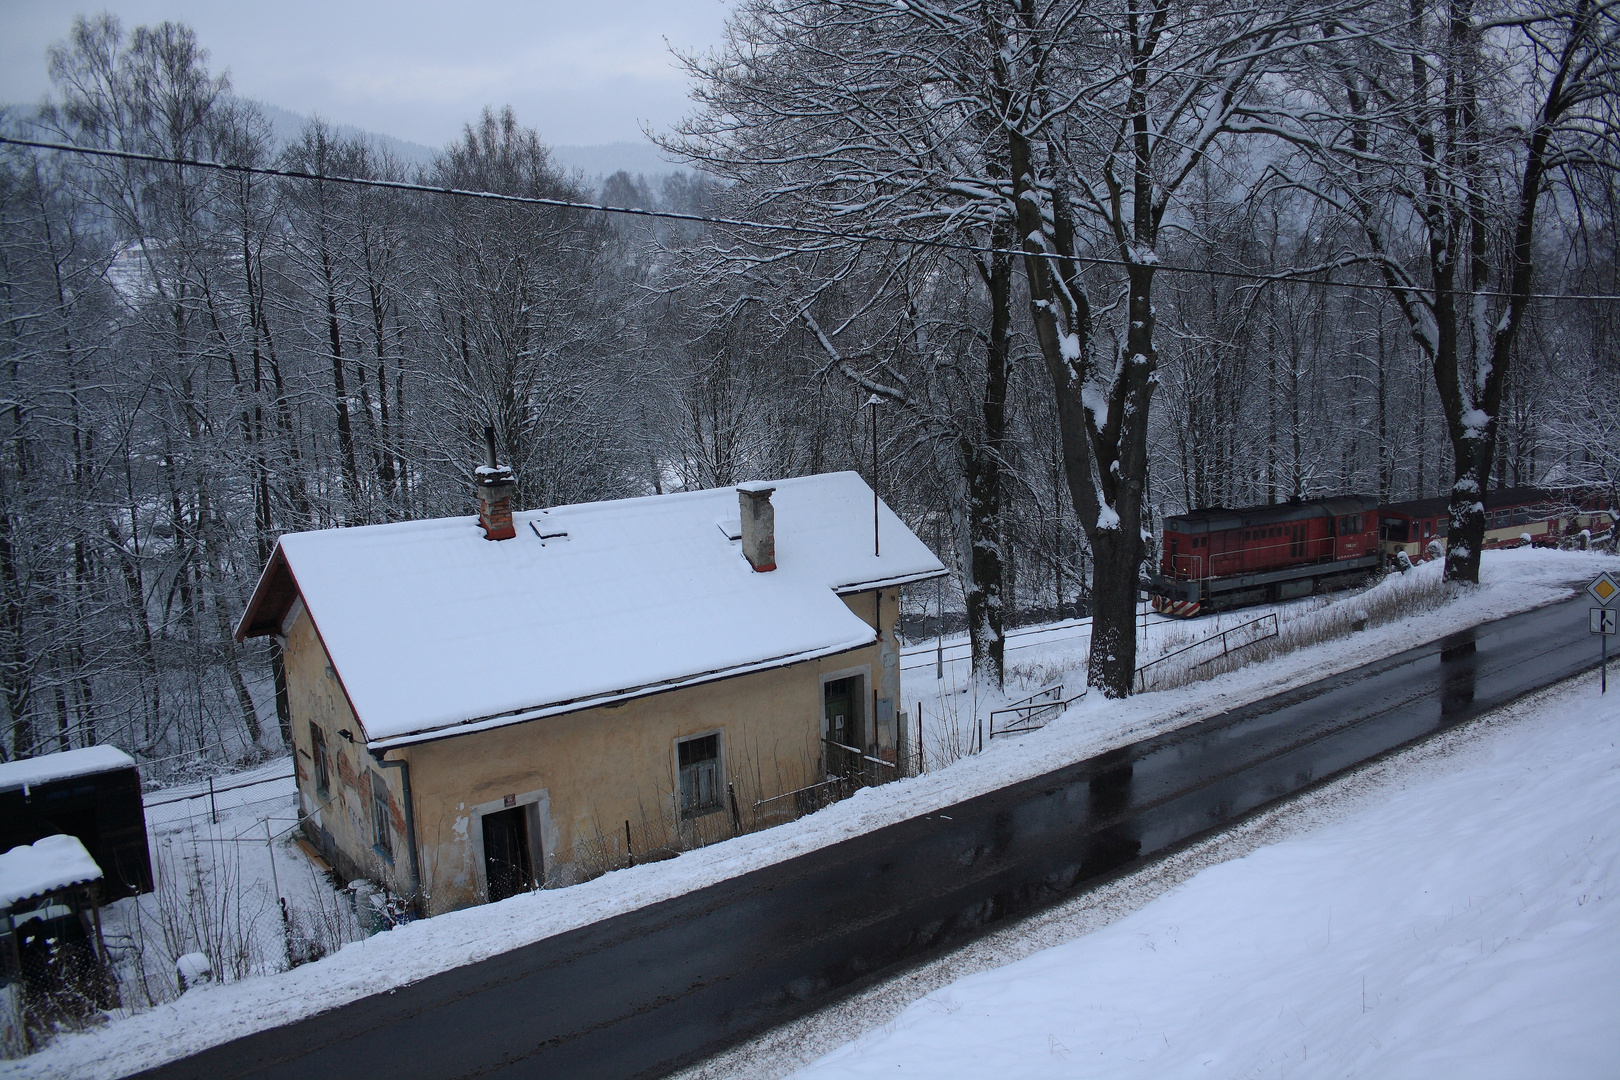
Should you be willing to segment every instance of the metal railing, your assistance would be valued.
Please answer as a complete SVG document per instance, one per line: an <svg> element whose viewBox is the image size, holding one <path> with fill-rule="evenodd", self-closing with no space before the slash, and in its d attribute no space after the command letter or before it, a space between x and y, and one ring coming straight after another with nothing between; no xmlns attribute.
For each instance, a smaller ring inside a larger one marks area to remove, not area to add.
<svg viewBox="0 0 1620 1080"><path fill-rule="evenodd" d="M778 818L795 820L837 802L851 794L852 782L842 776L826 780L755 802L753 808L755 821L771 821Z"/></svg>
<svg viewBox="0 0 1620 1080"><path fill-rule="evenodd" d="M882 773L873 771L877 769L887 769L898 775L898 764L867 754L858 748L838 743L834 740L823 738L826 773L832 776L871 776L870 783L882 782Z"/></svg>
<svg viewBox="0 0 1620 1080"><path fill-rule="evenodd" d="M1149 669L1217 641L1221 643L1221 652L1196 662L1193 666L1200 667L1228 655L1232 652L1278 636L1279 632L1278 616L1274 613L1270 613L1215 634L1166 654L1138 667L1136 673L1139 692L1147 689L1147 673ZM1231 636L1269 622L1269 630L1256 633L1251 639L1231 644Z"/></svg>
<svg viewBox="0 0 1620 1080"><path fill-rule="evenodd" d="M1085 696L1086 690L1066 700L1063 696L1063 683L1044 688L1025 698L990 713L988 736L1007 735L1037 730L1065 711L1069 705ZM1007 722L998 730L996 725L997 717L1012 716L1013 720Z"/></svg>
<svg viewBox="0 0 1620 1080"><path fill-rule="evenodd" d="M755 822L802 817L850 796L859 788L878 785L897 778L900 774L899 764L866 753L858 748L823 738L823 772L827 779L754 802L753 809Z"/></svg>

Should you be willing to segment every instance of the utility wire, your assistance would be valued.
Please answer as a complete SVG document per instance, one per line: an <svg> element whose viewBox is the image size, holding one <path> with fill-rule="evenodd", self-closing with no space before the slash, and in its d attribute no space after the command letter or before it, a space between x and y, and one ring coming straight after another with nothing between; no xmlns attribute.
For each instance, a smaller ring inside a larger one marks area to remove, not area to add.
<svg viewBox="0 0 1620 1080"><path fill-rule="evenodd" d="M1032 253L1019 249L1006 249L954 240L844 231L824 226L777 223L673 211L617 206L542 196L526 196L409 182L311 173L306 171L229 163L0 136L0 144L99 157L211 170L227 173L266 176L557 208L744 228L753 230L859 242L885 243L980 254L997 254L1028 258ZM1397 288L1384 283L1339 281L1286 272L1273 274L1158 264L1155 272L1197 274L1262 283L1281 282L1391 292ZM1121 259L1045 252L1043 257L1090 265L1124 268L1132 265ZM1620 301L1620 294L1568 294L1530 293L1529 300ZM1506 298L1511 294L1498 290L1477 290L1472 294Z"/></svg>

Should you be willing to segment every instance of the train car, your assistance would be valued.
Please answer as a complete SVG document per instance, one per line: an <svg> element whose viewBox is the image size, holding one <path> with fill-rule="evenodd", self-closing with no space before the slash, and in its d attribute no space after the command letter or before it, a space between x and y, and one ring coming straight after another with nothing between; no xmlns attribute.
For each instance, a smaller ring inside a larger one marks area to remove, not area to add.
<svg viewBox="0 0 1620 1080"><path fill-rule="evenodd" d="M1185 617L1271 600L1287 599L1359 584L1385 561L1378 547L1379 523L1375 497L1352 495L1238 509L1217 507L1201 509L1164 519L1160 571L1149 582L1154 609L1164 614Z"/></svg>
<svg viewBox="0 0 1620 1080"><path fill-rule="evenodd" d="M1568 501L1541 489L1529 486L1487 491L1483 501L1486 515L1485 549L1522 546L1526 535L1534 546L1556 546L1567 525L1575 521L1578 512ZM1380 548L1389 560L1404 552L1414 563L1432 556L1433 543L1448 534L1449 524L1448 496L1383 505L1378 510Z"/></svg>
<svg viewBox="0 0 1620 1080"><path fill-rule="evenodd" d="M1562 546L1581 546L1580 534L1585 531L1587 543L1602 543L1612 540L1616 524L1620 517L1616 512L1614 495L1609 489L1598 487L1576 487L1559 490L1554 495L1564 503L1562 518Z"/></svg>

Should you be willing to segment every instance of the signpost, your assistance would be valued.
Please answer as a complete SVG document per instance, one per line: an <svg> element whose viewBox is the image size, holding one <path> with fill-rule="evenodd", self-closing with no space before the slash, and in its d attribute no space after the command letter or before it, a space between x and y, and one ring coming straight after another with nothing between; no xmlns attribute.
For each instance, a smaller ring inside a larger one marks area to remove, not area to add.
<svg viewBox="0 0 1620 1080"><path fill-rule="evenodd" d="M1620 609L1609 606L1620 593L1620 582L1605 571L1588 585L1587 592L1603 606L1589 609L1590 632L1599 636L1601 644L1601 692L1606 694L1607 679L1606 672L1608 637L1620 630Z"/></svg>
<svg viewBox="0 0 1620 1080"><path fill-rule="evenodd" d="M1590 608L1590 632L1599 635L1602 643L1601 677L1602 693L1606 693L1607 638L1615 634L1620 626L1620 610L1604 607Z"/></svg>

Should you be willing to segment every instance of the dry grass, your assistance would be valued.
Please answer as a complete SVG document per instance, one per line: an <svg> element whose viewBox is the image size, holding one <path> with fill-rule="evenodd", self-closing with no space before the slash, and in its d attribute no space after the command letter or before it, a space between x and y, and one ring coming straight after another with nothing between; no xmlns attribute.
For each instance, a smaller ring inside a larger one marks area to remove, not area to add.
<svg viewBox="0 0 1620 1080"><path fill-rule="evenodd" d="M1148 690L1165 690L1198 682L1332 640L1341 639L1355 632L1438 609L1458 596L1459 587L1432 575L1394 575L1367 591L1312 610L1284 613L1279 618L1278 634L1223 656L1199 656L1200 650L1192 650L1183 661L1172 661L1148 672Z"/></svg>
<svg viewBox="0 0 1620 1080"><path fill-rule="evenodd" d="M941 687L934 705L937 714L929 717L926 725L921 770L925 772L943 768L974 752L976 742L975 695L971 693L972 684L958 685L956 664L946 668L947 683Z"/></svg>
<svg viewBox="0 0 1620 1080"><path fill-rule="evenodd" d="M1015 688L1030 692L1037 691L1058 683L1063 683L1070 670L1069 666L1060 661L1046 662L1035 661L1029 663L1008 665L1005 670L1005 682L1009 688Z"/></svg>

